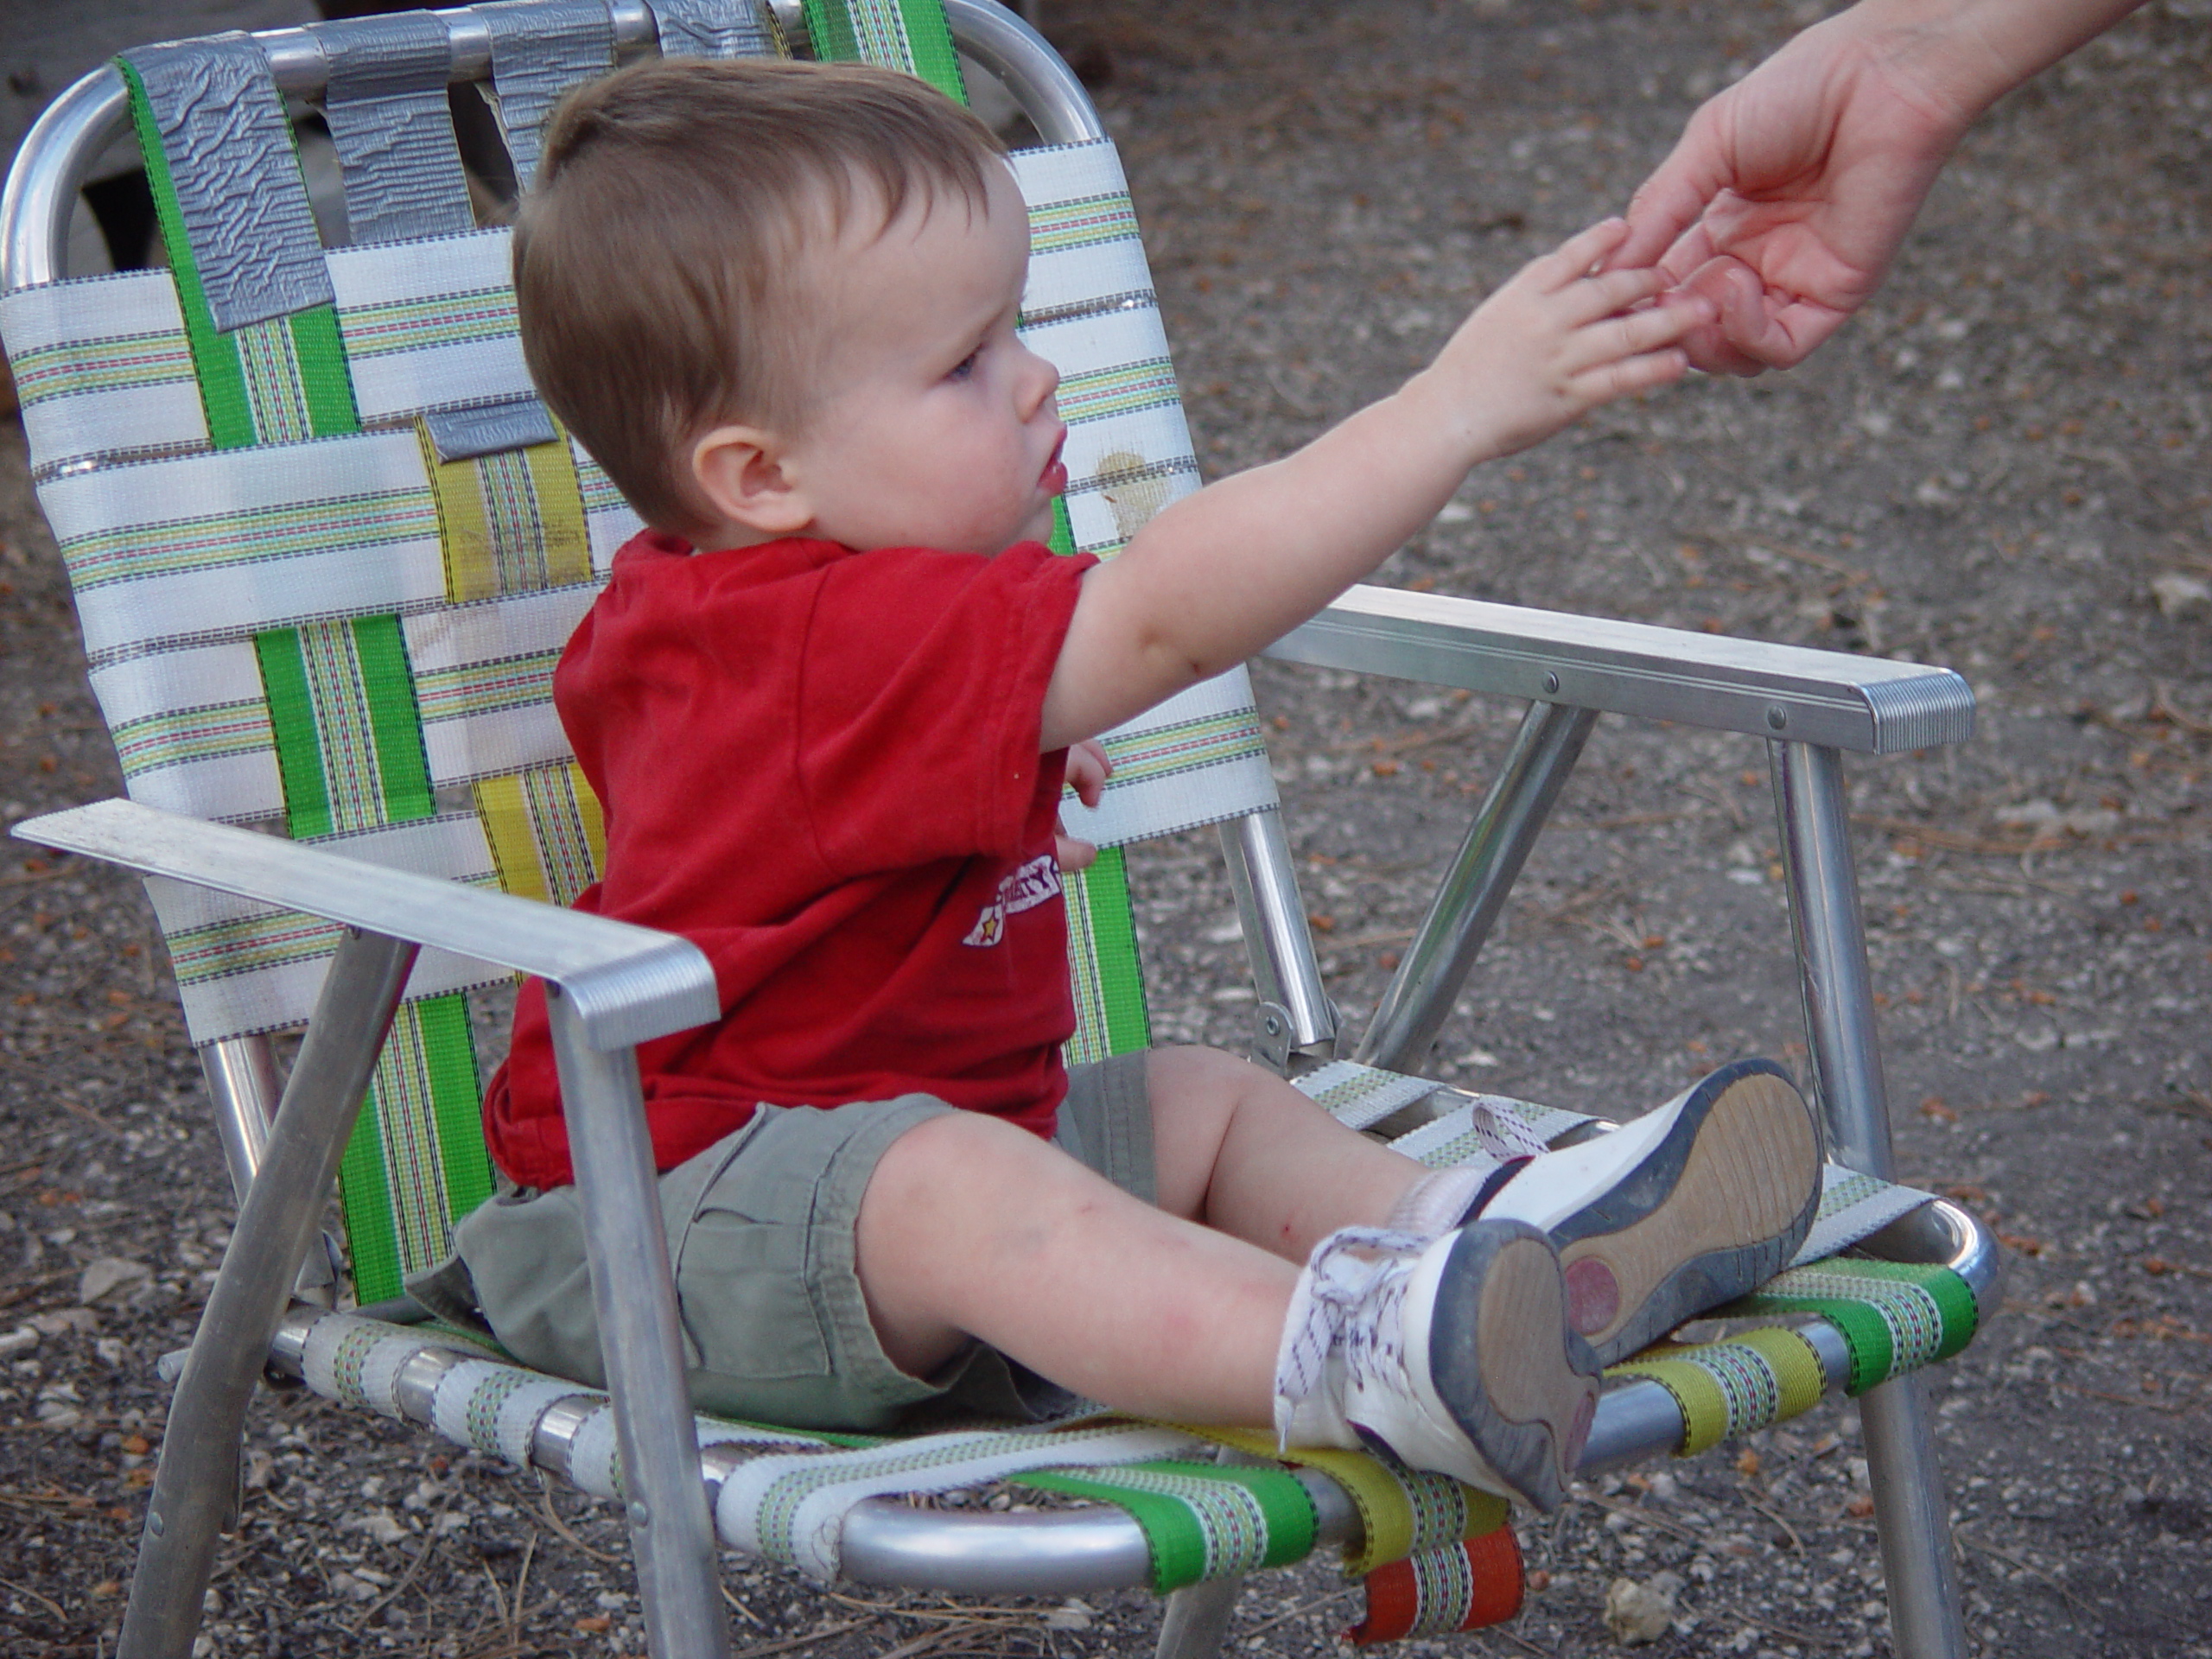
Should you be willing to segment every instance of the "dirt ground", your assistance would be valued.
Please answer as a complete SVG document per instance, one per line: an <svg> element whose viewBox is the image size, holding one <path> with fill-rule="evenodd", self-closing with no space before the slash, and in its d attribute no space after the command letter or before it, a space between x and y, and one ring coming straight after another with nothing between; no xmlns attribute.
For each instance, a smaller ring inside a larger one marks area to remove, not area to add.
<svg viewBox="0 0 2212 1659"><path fill-rule="evenodd" d="M1536 453L1484 471L1380 581L1955 665L1977 687L1980 731L1964 748L1852 766L1865 894L1903 1170L1991 1217L2012 1249L2005 1317L1931 1381L1973 1634L1985 1655L2212 1655L2212 1251L2204 1197L2212 1167L2212 3L2164 0L1998 109L1968 140L1879 301L1807 368L1751 383L1703 381L1599 415ZM1627 196L1700 99L1817 13L1811 5L1506 1L1116 0L1049 20L1090 68L1128 159L1204 461L1217 474L1281 453L1415 368L1491 283ZM130 881L18 848L0 881L0 1647L11 1655L95 1655L111 1643L162 1415L153 1359L185 1341L226 1234L227 1191L145 905ZM1440 1076L1618 1116L1741 1052L1802 1058L1764 760L1754 742L1605 721L1437 1053ZM611 1516L388 1425L270 1393L252 1416L245 1527L225 1548L202 1651L212 1656L628 1654L643 1645ZM1677 1618L1654 1655L1877 1655L1890 1651L1853 1411L1834 1403L1740 1446L1590 1490L1521 1534L1539 1586L1515 1624L1414 1647L1422 1655L1600 1652L1607 1585L1673 1573ZM1357 1028L1520 712L1402 685L1263 666L1258 678L1332 988ZM116 762L86 695L64 588L13 426L0 431L0 808L8 820L117 791ZM782 1572L732 1562L736 1641L751 1654L1134 1654L1152 1641L1157 1606L1139 1594L1039 1606L818 1592ZM1244 1045L1253 1007L1208 835L1145 852L1135 868L1160 1037ZM1325 1649L1355 1604L1325 1563L1250 1586L1230 1642L1281 1659Z"/></svg>

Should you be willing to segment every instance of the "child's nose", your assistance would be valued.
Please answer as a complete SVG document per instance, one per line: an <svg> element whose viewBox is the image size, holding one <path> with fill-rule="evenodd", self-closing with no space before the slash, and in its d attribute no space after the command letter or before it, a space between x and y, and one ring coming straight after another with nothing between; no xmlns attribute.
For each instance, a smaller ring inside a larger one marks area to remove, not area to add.
<svg viewBox="0 0 2212 1659"><path fill-rule="evenodd" d="M1046 359L1025 347L1027 371L1023 389L1022 413L1025 418L1033 417L1042 410L1056 391L1060 378L1057 367Z"/></svg>

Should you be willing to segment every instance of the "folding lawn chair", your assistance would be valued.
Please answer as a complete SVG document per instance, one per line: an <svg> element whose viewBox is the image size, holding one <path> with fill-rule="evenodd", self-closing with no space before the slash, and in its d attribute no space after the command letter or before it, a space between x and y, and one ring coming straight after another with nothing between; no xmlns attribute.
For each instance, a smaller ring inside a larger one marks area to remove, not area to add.
<svg viewBox="0 0 2212 1659"><path fill-rule="evenodd" d="M867 56L961 92L959 52L1004 82L1045 140L1016 159L1033 227L1026 337L1060 366L1071 483L1060 544L1107 553L1198 477L1120 168L1081 87L1039 36L986 0L543 0L145 48L64 93L28 137L0 207L0 307L41 497L73 582L92 673L132 797L18 824L17 836L144 871L207 1076L242 1211L175 1391L119 1650L130 1659L190 1650L218 1535L235 1509L238 1430L257 1377L291 1379L625 1503L656 1656L726 1654L715 1541L854 1581L1005 1594L1146 1586L1171 1594L1160 1651L1198 1659L1219 1642L1241 1573L1335 1543L1371 1579L1365 1638L1465 1626L1518 1605L1520 1564L1497 1502L1351 1453L1277 1462L1266 1438L1104 1420L879 1442L693 1418L632 1046L716 1017L712 975L684 941L557 908L592 880L601 829L550 707L550 668L635 517L536 399L517 346L505 232L478 227L448 117L448 85L486 80L519 180L529 181L547 112L564 88L645 51ZM1071 1058L1127 1051L1148 1039L1119 849L1134 838L1217 822L1262 1002L1255 1049L1351 1124L1433 1118L1397 1144L1435 1164L1503 1156L1587 1129L1589 1120L1402 1076L1423 1056L1599 711L1648 715L1766 739L1770 749L1816 1089L1838 1160L1805 1260L1738 1310L1810 1318L1630 1363L1603 1400L1584 1470L1701 1446L1803 1409L1830 1387L1859 1393L1898 1649L1913 1656L1964 1654L1946 1521L1919 1382L1901 1374L1962 1346L1994 1290L1993 1248L1958 1208L1887 1185L1891 1157L1840 772L1840 752L1917 750L1969 735L1971 694L1947 671L1360 588L1273 654L1531 700L1522 728L1365 1038L1341 1059L1242 671L1191 692L1109 740L1118 768L1099 810L1068 816L1107 851L1068 891L1081 1027ZM524 1371L474 1332L424 1321L400 1283L446 1254L453 1221L490 1192L465 993L521 969L546 978L612 1391ZM130 123L138 130L169 253L168 269L67 279L68 213L86 165ZM291 140L287 99L321 108L342 163L350 240L320 245ZM889 1497L1001 1478L1093 1501L1027 1516L912 1507ZM345 1198L354 1306L338 1312L316 1225L334 1173ZM268 1034L314 1017L281 1095Z"/></svg>

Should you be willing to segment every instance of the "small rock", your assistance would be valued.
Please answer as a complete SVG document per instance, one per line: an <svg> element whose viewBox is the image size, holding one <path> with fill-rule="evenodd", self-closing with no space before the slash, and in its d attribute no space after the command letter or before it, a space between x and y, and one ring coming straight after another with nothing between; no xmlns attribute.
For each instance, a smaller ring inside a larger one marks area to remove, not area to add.
<svg viewBox="0 0 2212 1659"><path fill-rule="evenodd" d="M98 1328L98 1318L89 1307L76 1306L47 1312L32 1316L28 1323L45 1336L57 1338L72 1332L90 1333Z"/></svg>
<svg viewBox="0 0 2212 1659"><path fill-rule="evenodd" d="M360 1518L357 1524L359 1529L376 1543L389 1545L406 1539L411 1535L409 1529L396 1518L388 1509L378 1509Z"/></svg>
<svg viewBox="0 0 2212 1659"><path fill-rule="evenodd" d="M0 1360L14 1359L35 1350L42 1338L41 1332L31 1325L24 1325L0 1336Z"/></svg>
<svg viewBox="0 0 2212 1659"><path fill-rule="evenodd" d="M1094 1622L1095 1610L1080 1599L1072 1598L1047 1614L1043 1622L1047 1629L1080 1630L1090 1629Z"/></svg>
<svg viewBox="0 0 2212 1659"><path fill-rule="evenodd" d="M2177 619L2197 614L2212 614L2212 582L2177 572L2165 572L2152 578L2150 584L2157 607L2163 615Z"/></svg>
<svg viewBox="0 0 2212 1659"><path fill-rule="evenodd" d="M143 1262L127 1258L107 1256L96 1259L84 1268L78 1285L79 1302L89 1305L108 1298L119 1298L146 1284L151 1278L150 1269Z"/></svg>
<svg viewBox="0 0 2212 1659"><path fill-rule="evenodd" d="M1624 1577L1615 1579L1608 1587L1603 1620L1617 1641L1624 1645L1638 1645L1656 1641L1670 1630L1675 1610L1671 1588L1662 1588L1658 1578L1648 1584Z"/></svg>

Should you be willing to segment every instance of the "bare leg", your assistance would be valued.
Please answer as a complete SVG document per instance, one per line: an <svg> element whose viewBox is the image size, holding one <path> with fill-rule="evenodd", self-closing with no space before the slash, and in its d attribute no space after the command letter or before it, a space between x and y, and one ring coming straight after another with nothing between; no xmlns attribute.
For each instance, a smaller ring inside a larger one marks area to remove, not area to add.
<svg viewBox="0 0 2212 1659"><path fill-rule="evenodd" d="M1212 1050L1156 1050L1149 1060L1160 1207L1147 1206L1029 1133L974 1113L931 1119L900 1137L880 1160L862 1202L856 1236L857 1270L885 1352L909 1373L927 1376L975 1336L1063 1384L1131 1413L1198 1421L1264 1423L1271 1420L1274 1360L1298 1266L1318 1240L1342 1226L1379 1224L1421 1167L1344 1128L1272 1073Z"/></svg>
<svg viewBox="0 0 2212 1659"><path fill-rule="evenodd" d="M1407 1187L1426 1173L1421 1165L1338 1123L1307 1097L1271 1071L1216 1049L1176 1046L1151 1052L1148 1069L1160 1207L1302 1263L1316 1243L1340 1227L1382 1224Z"/></svg>
<svg viewBox="0 0 2212 1659"><path fill-rule="evenodd" d="M899 1137L879 1160L862 1202L856 1234L856 1266L878 1335L892 1361L913 1375L929 1375L973 1335L1060 1383L1130 1413L1185 1421L1258 1424L1271 1421L1274 1363L1297 1268L1248 1243L1146 1205L1027 1131L980 1114L959 1113L931 1119Z"/></svg>

